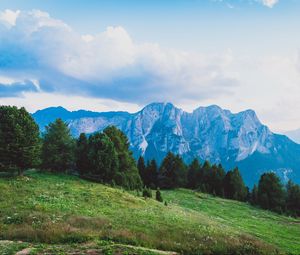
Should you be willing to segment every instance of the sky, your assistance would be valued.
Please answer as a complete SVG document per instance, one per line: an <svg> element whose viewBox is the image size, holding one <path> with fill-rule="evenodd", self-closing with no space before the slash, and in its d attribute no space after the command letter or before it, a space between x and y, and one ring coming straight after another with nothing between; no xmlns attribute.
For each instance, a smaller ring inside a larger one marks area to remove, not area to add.
<svg viewBox="0 0 300 255"><path fill-rule="evenodd" d="M255 110L261 121L270 127L272 131L279 132L300 128L300 1L296 0L130 0L18 0L0 0L0 104L23 106L31 112L50 106L62 106L70 110L84 109L98 111L124 110L134 113L150 102L169 102L189 112L198 107L215 104L235 112L250 109Z"/></svg>

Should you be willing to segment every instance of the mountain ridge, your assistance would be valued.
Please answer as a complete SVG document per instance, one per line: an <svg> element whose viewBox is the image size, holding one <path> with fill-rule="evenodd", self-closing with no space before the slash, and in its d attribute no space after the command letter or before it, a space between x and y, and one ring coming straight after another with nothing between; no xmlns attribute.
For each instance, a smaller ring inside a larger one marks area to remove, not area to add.
<svg viewBox="0 0 300 255"><path fill-rule="evenodd" d="M94 112L81 110L71 112L61 107L44 109L32 114L42 131L48 123L59 117L68 123L71 133L77 137L81 132L92 133L99 131L110 125L114 125L121 129L129 138L131 149L136 159L142 154L148 161L153 158L160 162L168 151L181 155L188 163L194 158L198 158L202 161L208 160L214 163L221 163L227 170L236 166L240 167L243 176L248 185L253 185L258 179L260 174L267 171L276 171L284 181L290 178L299 183L300 179L300 146L285 136L272 133L269 128L261 123L254 110L249 109L235 114L216 105L202 106L197 108L191 112L187 112L169 103L151 103L135 113L121 112Z"/></svg>

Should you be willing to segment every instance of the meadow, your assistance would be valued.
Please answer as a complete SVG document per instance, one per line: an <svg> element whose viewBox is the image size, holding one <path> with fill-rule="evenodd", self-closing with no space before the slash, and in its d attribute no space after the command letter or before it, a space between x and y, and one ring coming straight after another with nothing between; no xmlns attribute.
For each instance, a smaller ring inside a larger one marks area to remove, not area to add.
<svg viewBox="0 0 300 255"><path fill-rule="evenodd" d="M300 220L280 215L253 207L245 203L217 198L206 194L183 189L162 191L162 195L167 204L158 202L153 199L146 199L141 196L141 192L128 192L122 189L108 186L83 180L75 176L28 171L23 177L0 178L0 254L14 254L18 251L29 247L28 254L172 254L176 253L181 254L300 254Z"/></svg>

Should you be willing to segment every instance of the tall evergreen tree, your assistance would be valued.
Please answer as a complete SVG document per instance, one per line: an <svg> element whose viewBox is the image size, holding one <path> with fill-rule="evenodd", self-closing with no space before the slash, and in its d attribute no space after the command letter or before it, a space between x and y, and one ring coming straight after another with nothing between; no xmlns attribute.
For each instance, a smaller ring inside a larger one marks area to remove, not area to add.
<svg viewBox="0 0 300 255"><path fill-rule="evenodd" d="M258 203L262 208L272 210L277 212L281 212L284 208L284 192L283 187L278 176L277 177L275 173L269 172L271 173L264 173L260 178L258 188Z"/></svg>
<svg viewBox="0 0 300 255"><path fill-rule="evenodd" d="M192 189L196 189L199 184L199 178L201 166L198 160L199 159L194 159L188 167L187 180L187 187Z"/></svg>
<svg viewBox="0 0 300 255"><path fill-rule="evenodd" d="M146 176L146 167L144 159L142 156L140 156L137 163L137 166L139 173L140 176L144 185L145 187L146 185L146 181L147 183Z"/></svg>
<svg viewBox="0 0 300 255"><path fill-rule="evenodd" d="M209 177L209 184L212 194L219 196L224 196L223 182L224 182L225 175L225 171L222 166L222 165L219 164L217 167L217 165L213 165L210 172Z"/></svg>
<svg viewBox="0 0 300 255"><path fill-rule="evenodd" d="M187 174L186 167L181 157L177 155L175 156L173 153L169 152L164 159L160 168L158 179L159 183L159 187L168 189L172 188L185 187L187 182Z"/></svg>
<svg viewBox="0 0 300 255"><path fill-rule="evenodd" d="M5 106L0 106L0 167L2 170L11 171L18 170L19 174L22 174L24 170L28 168L35 167L39 164L40 160L40 146L39 129L37 125L34 121L32 117L23 107L19 109L17 107Z"/></svg>
<svg viewBox="0 0 300 255"><path fill-rule="evenodd" d="M46 131L43 136L42 157L42 165L44 169L61 172L65 172L71 169L74 165L74 141L70 133L70 131L66 123L60 119L58 119L54 122L46 126Z"/></svg>
<svg viewBox="0 0 300 255"><path fill-rule="evenodd" d="M146 168L145 181L145 185L154 189L155 188L158 186L157 180L158 176L158 169L156 161L153 159L147 164Z"/></svg>
<svg viewBox="0 0 300 255"><path fill-rule="evenodd" d="M291 181L289 181L287 185L287 193L286 204L286 208L288 212L289 213L296 216L300 216L300 186L295 184Z"/></svg>
<svg viewBox="0 0 300 255"><path fill-rule="evenodd" d="M251 193L250 202L253 206L254 205L258 204L258 190L257 185L254 185L254 186Z"/></svg>
<svg viewBox="0 0 300 255"><path fill-rule="evenodd" d="M81 175L88 173L90 167L88 155L89 153L89 148L88 139L85 133L81 133L78 139L77 138L76 149L76 168Z"/></svg>
<svg viewBox="0 0 300 255"><path fill-rule="evenodd" d="M238 169L238 168L233 169L235 170L229 171L228 171L224 179L224 187L225 197L231 199L242 201L245 201L247 197L247 189L245 185Z"/></svg>
<svg viewBox="0 0 300 255"><path fill-rule="evenodd" d="M117 184L125 187L129 189L140 189L142 186L142 182L134 159L132 153L129 149L129 143L128 139L124 133L120 130L113 126L105 128L104 132L110 139L113 143L117 154L119 165L119 170L117 174L116 181Z"/></svg>
<svg viewBox="0 0 300 255"><path fill-rule="evenodd" d="M90 170L92 174L97 176L98 180L102 181L106 183L111 183L112 181L116 181L118 170L119 172L119 162L115 148L113 143L109 137L104 133L95 133L89 137L89 147L88 158L90 166Z"/></svg>

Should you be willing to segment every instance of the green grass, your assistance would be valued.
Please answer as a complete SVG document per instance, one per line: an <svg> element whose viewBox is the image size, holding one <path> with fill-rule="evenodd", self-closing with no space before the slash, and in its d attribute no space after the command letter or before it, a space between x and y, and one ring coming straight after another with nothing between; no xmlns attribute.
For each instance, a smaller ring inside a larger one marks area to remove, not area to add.
<svg viewBox="0 0 300 255"><path fill-rule="evenodd" d="M100 249L103 254L158 254L157 251L139 249L132 251L135 247L142 247L188 254L276 254L281 253L300 254L300 225L296 220L257 209L242 203L216 198L186 190L162 191L163 196L168 202L168 207L152 199L145 199L138 196L134 193L82 180L71 176L32 172L23 177L11 179L0 179L0 240L16 240L11 244L14 248L20 240L24 242L29 246L44 250L61 249L57 254L66 254L62 250L83 249L91 244L94 249ZM4 253L0 243L0 254Z"/></svg>
<svg viewBox="0 0 300 255"><path fill-rule="evenodd" d="M179 190L175 191L164 191L163 194L164 198L180 206L200 213L208 216L221 224L226 224L227 226L231 226L242 232L247 233L274 245L291 254L300 254L300 218L297 219L280 215L275 213L260 209L241 202L223 199L204 194L197 193L187 190Z"/></svg>

